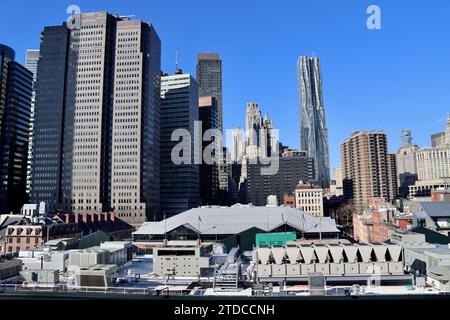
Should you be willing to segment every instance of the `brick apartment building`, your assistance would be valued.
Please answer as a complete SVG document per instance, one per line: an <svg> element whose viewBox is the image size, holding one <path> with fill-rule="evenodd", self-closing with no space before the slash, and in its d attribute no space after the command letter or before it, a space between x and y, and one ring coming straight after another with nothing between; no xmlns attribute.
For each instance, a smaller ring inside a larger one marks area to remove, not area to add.
<svg viewBox="0 0 450 320"><path fill-rule="evenodd" d="M408 214L402 214L393 206L390 203L386 202L382 199L377 198L371 200L368 208L367 208L361 213L355 213L353 216L353 236L355 240L364 243L371 243L384 242L390 239L392 233L399 229L407 229L412 226L412 217Z"/></svg>

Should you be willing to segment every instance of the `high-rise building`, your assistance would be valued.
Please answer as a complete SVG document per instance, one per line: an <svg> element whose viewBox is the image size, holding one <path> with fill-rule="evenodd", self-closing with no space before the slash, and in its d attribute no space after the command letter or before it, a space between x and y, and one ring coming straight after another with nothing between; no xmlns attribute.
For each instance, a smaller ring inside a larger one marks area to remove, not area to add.
<svg viewBox="0 0 450 320"><path fill-rule="evenodd" d="M28 70L32 72L33 76L33 88L31 104L31 108L30 131L28 149L27 170L27 174L26 191L28 195L30 192L31 180L32 156L33 131L34 120L35 102L35 96L36 92L35 87L37 76L37 69L39 58L39 50L33 49L26 50L25 66Z"/></svg>
<svg viewBox="0 0 450 320"><path fill-rule="evenodd" d="M28 146L30 126L33 74L23 66L15 61L15 53L13 49L7 46L0 44L0 214L13 212L18 213L22 205L26 200L26 188L27 166Z"/></svg>
<svg viewBox="0 0 450 320"><path fill-rule="evenodd" d="M432 147L440 147L448 145L450 145L450 113L447 117L446 126L446 130L432 135L431 136Z"/></svg>
<svg viewBox="0 0 450 320"><path fill-rule="evenodd" d="M242 129L243 128L237 127L232 129L231 136L232 141L231 142L231 149L230 147L231 159L232 163L241 163L244 155L245 155L245 147L246 145L244 133Z"/></svg>
<svg viewBox="0 0 450 320"><path fill-rule="evenodd" d="M218 157L220 153L218 151L218 141L203 141L202 146L202 154L208 153L211 163L207 163L204 158L200 167L200 193L202 205L206 205L217 204L219 184L219 176L218 172L219 168ZM215 97L199 97L199 119L202 124L202 136L209 139L211 137L206 133L210 130L218 129L218 122L217 103Z"/></svg>
<svg viewBox="0 0 450 320"><path fill-rule="evenodd" d="M247 158L268 157L272 156L272 150L275 154L278 149L278 142L274 134L272 122L267 112L266 113L264 118L262 117L260 109L257 103L249 102L247 103L246 120L246 140L245 154Z"/></svg>
<svg viewBox="0 0 450 320"><path fill-rule="evenodd" d="M221 148L222 152L219 156L221 160L219 163L219 190L221 190L221 197L224 198L224 194L226 194L229 190L229 186L232 173L231 162L231 155L227 147L223 147Z"/></svg>
<svg viewBox="0 0 450 320"><path fill-rule="evenodd" d="M321 71L319 58L302 56L298 60L297 68L298 72L300 103L300 132L301 148L307 152L308 156L314 159L316 166L316 180L324 187L328 187L330 183L329 154L328 139L328 133L325 118L325 109L323 100Z"/></svg>
<svg viewBox="0 0 450 320"><path fill-rule="evenodd" d="M117 216L134 225L139 225L159 210L159 137L160 81L160 41L152 25L139 20L99 12L76 14L75 19L80 22L78 26L63 26L46 27L42 33L36 87L37 93L34 132L31 196L33 202L46 201L51 211L59 209L76 213L114 210Z"/></svg>
<svg viewBox="0 0 450 320"><path fill-rule="evenodd" d="M408 197L409 189L409 185L414 185L417 180L417 169L416 154L419 149L417 145L412 143L412 136L410 130L402 130L401 136L403 143L402 145L396 153L396 159L397 171L398 179L397 179L399 190L399 195L404 198Z"/></svg>
<svg viewBox="0 0 450 320"><path fill-rule="evenodd" d="M450 178L450 116L449 114L446 124L446 130L442 134L442 141L434 147L428 148L423 148L417 151L416 154L417 167L418 179L422 181L446 178Z"/></svg>
<svg viewBox="0 0 450 320"><path fill-rule="evenodd" d="M359 210L366 208L372 198L382 198L388 201L392 201L395 196L397 188L396 189L395 163L393 155L388 154L387 137L386 133L380 132L357 131L352 133L351 137L341 143L341 159L343 182L344 198L352 200L355 207Z"/></svg>
<svg viewBox="0 0 450 320"><path fill-rule="evenodd" d="M196 153L200 151L195 147L195 140L200 138L195 131L195 126L194 122L199 120L199 107L198 86L196 80L189 74L183 74L178 68L174 75L169 75L161 77L161 205L162 215L171 216L199 206L200 202L200 197L199 164L195 163ZM180 129L190 136L180 142L181 136L172 136ZM183 157L183 162L177 163L176 159L173 159L173 155ZM184 148L183 151L177 151L177 147Z"/></svg>
<svg viewBox="0 0 450 320"><path fill-rule="evenodd" d="M314 179L315 168L314 167L314 160L306 155L306 152L288 152L284 154L279 158L278 171L273 174L262 174L268 166L261 163L252 163L249 159L245 159L245 163L242 164L243 175L245 175L245 181L241 184L241 188L245 188L245 193L247 202L257 206L265 206L268 195L275 195L281 201L286 193L291 193L300 181L310 181Z"/></svg>
<svg viewBox="0 0 450 320"><path fill-rule="evenodd" d="M222 61L219 54L215 53L198 53L197 58L196 75L196 79L198 83L198 91L199 97L207 96L211 96L215 98L217 102L218 116L218 126L221 132L223 132L223 118L222 95Z"/></svg>

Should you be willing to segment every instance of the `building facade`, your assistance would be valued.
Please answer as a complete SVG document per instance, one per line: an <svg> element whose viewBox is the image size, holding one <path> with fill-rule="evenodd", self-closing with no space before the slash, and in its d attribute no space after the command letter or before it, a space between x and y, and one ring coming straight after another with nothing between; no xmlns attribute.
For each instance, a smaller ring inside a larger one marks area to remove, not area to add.
<svg viewBox="0 0 450 320"><path fill-rule="evenodd" d="M202 154L206 157L206 153L210 158L212 163L207 163L205 157L201 157L203 158L202 164L200 166L200 196L202 205L206 205L217 204L219 184L219 167L218 158L219 154L218 149L219 143L217 140L211 141L203 141L211 138L207 132L211 130L218 129L218 122L217 103L215 97L199 97L199 119L202 124L202 137L204 138L202 142Z"/></svg>
<svg viewBox="0 0 450 320"><path fill-rule="evenodd" d="M196 75L196 79L198 83L198 93L199 97L210 96L215 98L217 102L218 118L218 126L221 132L223 132L223 112L222 89L222 61L219 54L215 53L198 53L197 58Z"/></svg>
<svg viewBox="0 0 450 320"><path fill-rule="evenodd" d="M397 189L396 185L395 164L394 157L388 154L387 137L386 133L380 132L357 131L352 133L351 137L341 143L341 159L343 182L344 197L349 200L352 199L353 204L357 209L362 210L368 206L370 199L375 198L382 198L392 202Z"/></svg>
<svg viewBox="0 0 450 320"><path fill-rule="evenodd" d="M426 181L445 178L450 178L450 145L433 148L423 148L417 151L416 157L417 161L418 179L422 181Z"/></svg>
<svg viewBox="0 0 450 320"><path fill-rule="evenodd" d="M99 212L111 209L120 217L135 225L139 225L159 208L159 152L160 60L161 44L153 26L142 21L101 12L97 13L82 13L75 17L80 21L79 27L70 29L65 25L45 28L41 35L40 58L38 66L36 89L36 108L34 134L31 197L32 202L46 201L51 211L60 210L76 212Z"/></svg>
<svg viewBox="0 0 450 320"><path fill-rule="evenodd" d="M33 74L23 66L15 61L15 53L13 49L7 46L0 44L0 214L11 213L9 212L18 213L26 198L27 163L30 126Z"/></svg>
<svg viewBox="0 0 450 320"><path fill-rule="evenodd" d="M241 163L243 158L245 154L246 141L245 140L245 134L242 129L243 128L237 127L232 129L231 136L232 141L231 142L231 149L230 147L231 159L232 163Z"/></svg>
<svg viewBox="0 0 450 320"><path fill-rule="evenodd" d="M354 240L364 243L382 243L388 241L393 233L400 229L405 229L412 226L412 216L407 214L400 214L394 206L383 199L372 199L369 204L369 207L363 210L362 212L353 214L353 236Z"/></svg>
<svg viewBox="0 0 450 320"><path fill-rule="evenodd" d="M329 152L328 139L328 133L325 116L325 109L323 100L321 71L319 58L302 56L298 60L297 68L298 72L300 102L300 111L301 149L307 151L308 156L314 159L316 166L316 175L315 179L319 181L323 187L328 187L330 183Z"/></svg>
<svg viewBox="0 0 450 320"><path fill-rule="evenodd" d="M324 210L323 201L324 191L321 187L312 185L304 184L302 181L295 189L295 207L304 211L314 216L319 217L324 217Z"/></svg>
<svg viewBox="0 0 450 320"><path fill-rule="evenodd" d="M398 179L397 179L399 190L399 195L404 198L407 198L409 193L409 186L414 185L418 178L417 173L417 166L416 155L419 148L418 146L412 143L411 131L407 130L403 130L401 136L403 141L402 145L396 153L396 157L397 171Z"/></svg>
<svg viewBox="0 0 450 320"><path fill-rule="evenodd" d="M284 195L293 191L297 185L299 181L309 181L314 179L314 160L306 155L303 151L296 154L286 154L279 158L279 167L277 172L273 174L267 174L268 166L261 163L252 163L248 158L242 168L244 178L240 188L245 188L246 202L258 206L262 206L266 205L266 200L269 195L275 195L279 200L284 199Z"/></svg>
<svg viewBox="0 0 450 320"><path fill-rule="evenodd" d="M30 131L28 148L27 171L27 183L26 190L28 197L30 192L31 180L32 154L33 132L34 119L35 105L35 98L36 92L35 88L37 77L37 69L39 58L39 50L33 49L26 50L25 66L28 70L32 72L33 76L33 87L31 105Z"/></svg>
<svg viewBox="0 0 450 320"><path fill-rule="evenodd" d="M199 166L195 160L200 151L195 148L195 140L199 138L195 132L195 121L199 121L199 109L198 86L196 80L189 74L183 74L178 68L174 75L169 75L161 77L161 205L162 215L171 216L200 205L200 193ZM182 160L178 163L172 156L178 157L182 153ZM176 130L184 130L179 136ZM176 148L184 148L182 151Z"/></svg>

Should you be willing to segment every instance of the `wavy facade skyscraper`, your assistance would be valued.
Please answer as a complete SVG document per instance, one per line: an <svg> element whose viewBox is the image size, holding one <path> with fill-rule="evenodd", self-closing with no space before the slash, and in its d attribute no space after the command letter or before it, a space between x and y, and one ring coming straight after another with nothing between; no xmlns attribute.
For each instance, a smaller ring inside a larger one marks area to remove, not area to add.
<svg viewBox="0 0 450 320"><path fill-rule="evenodd" d="M320 61L318 57L311 57L301 56L298 60L297 67L299 84L300 106L300 130L301 148L306 151L308 156L314 159L316 171L315 178L323 187L328 187L330 184L328 133L325 118L325 112L323 100Z"/></svg>

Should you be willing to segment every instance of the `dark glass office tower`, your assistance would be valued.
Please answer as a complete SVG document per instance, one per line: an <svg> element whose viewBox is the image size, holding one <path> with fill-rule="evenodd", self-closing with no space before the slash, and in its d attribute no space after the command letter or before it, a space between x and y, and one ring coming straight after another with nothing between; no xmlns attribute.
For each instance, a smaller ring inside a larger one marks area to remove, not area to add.
<svg viewBox="0 0 450 320"><path fill-rule="evenodd" d="M223 131L223 121L222 98L222 61L219 54L213 53L199 53L197 56L196 79L198 83L199 89L199 97L211 96L215 98L217 102L218 116L218 126L221 131Z"/></svg>
<svg viewBox="0 0 450 320"><path fill-rule="evenodd" d="M64 183L62 166L64 157L63 149L64 134L69 132L64 121L65 115L67 64L69 30L64 26L55 26L51 27L45 27L41 35L41 42L40 49L41 57L38 65L36 87L35 121L33 133L34 137L32 153L32 174L30 190L30 202L35 203L45 201L51 210L64 209L62 192ZM65 176L66 190L70 193L70 176Z"/></svg>
<svg viewBox="0 0 450 320"><path fill-rule="evenodd" d="M313 57L300 57L297 64L298 72L300 102L300 119L301 141L301 149L307 152L308 156L313 158L316 165L315 179L320 183L322 187L328 187L330 183L328 135L325 118L325 109L323 101L321 71L319 58Z"/></svg>
<svg viewBox="0 0 450 320"><path fill-rule="evenodd" d="M195 131L195 121L199 121L199 102L197 81L189 74L184 74L178 69L174 75L169 75L161 77L161 132L160 136L161 146L161 206L162 214L168 217L199 206L200 202L199 185L199 164L195 163L195 158L199 151L195 146L195 140L200 138ZM179 137L176 130L181 130L190 137ZM178 161L177 157L182 157L184 161ZM182 146L184 150L180 151Z"/></svg>
<svg viewBox="0 0 450 320"><path fill-rule="evenodd" d="M13 212L18 213L21 207L26 200L26 184L28 145L30 125L33 74L23 66L13 60L16 58L14 50L4 45L0 45L0 214Z"/></svg>
<svg viewBox="0 0 450 320"><path fill-rule="evenodd" d="M200 196L202 201L202 205L209 205L218 204L219 174L219 166L217 162L214 164L207 164L204 160L200 166ZM209 139L208 130L214 129L218 129L218 116L216 99L213 97L199 97L199 119L202 124L202 136ZM210 148L211 144L215 143L215 151L218 151L217 146L218 146L217 141L203 141L202 146L202 151L203 153L207 152L212 158L218 156L214 151L210 152Z"/></svg>

